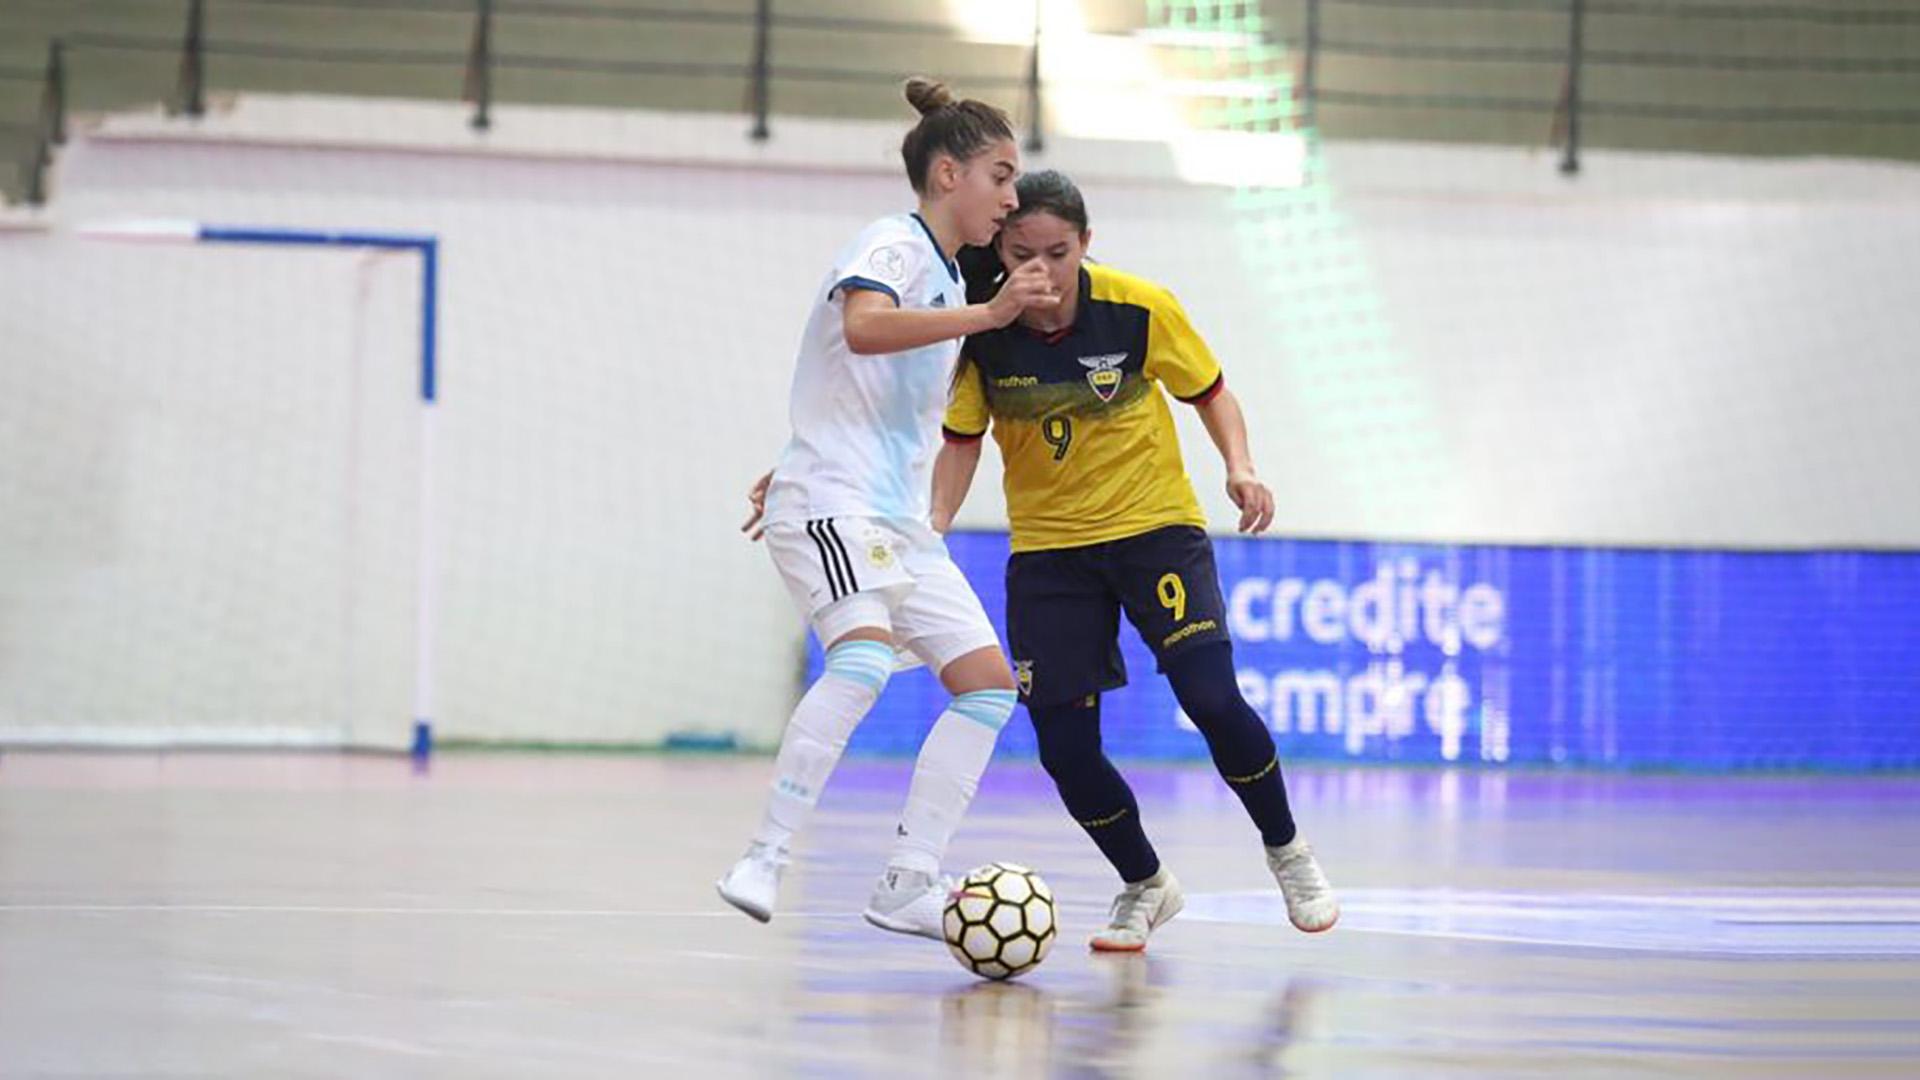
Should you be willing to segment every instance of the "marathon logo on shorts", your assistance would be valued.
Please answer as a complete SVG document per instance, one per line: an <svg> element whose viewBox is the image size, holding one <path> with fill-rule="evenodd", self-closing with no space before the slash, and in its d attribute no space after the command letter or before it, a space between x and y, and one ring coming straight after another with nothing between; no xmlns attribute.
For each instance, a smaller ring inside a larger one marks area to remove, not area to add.
<svg viewBox="0 0 1920 1080"><path fill-rule="evenodd" d="M1020 693L1027 696L1031 696L1033 681L1033 660L1020 660L1015 663L1015 680Z"/></svg>
<svg viewBox="0 0 1920 1080"><path fill-rule="evenodd" d="M1079 358L1079 363L1088 368L1087 378L1090 385L1103 402L1111 402L1123 381L1124 375L1119 366L1127 359L1129 353L1121 353Z"/></svg>
<svg viewBox="0 0 1920 1080"><path fill-rule="evenodd" d="M1218 629L1218 623L1213 618L1185 625L1163 639L1162 648L1167 648L1196 635Z"/></svg>

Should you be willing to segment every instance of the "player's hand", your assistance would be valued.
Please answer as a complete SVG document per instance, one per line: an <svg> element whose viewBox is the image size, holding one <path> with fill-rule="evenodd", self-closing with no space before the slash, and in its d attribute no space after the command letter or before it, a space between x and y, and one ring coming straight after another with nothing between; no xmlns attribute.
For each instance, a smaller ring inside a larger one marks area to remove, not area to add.
<svg viewBox="0 0 1920 1080"><path fill-rule="evenodd" d="M1013 271L987 306L996 320L996 326L1005 326L1013 321L1028 308L1043 308L1056 306L1061 300L1046 272L1043 260L1037 257L1028 261Z"/></svg>
<svg viewBox="0 0 1920 1080"><path fill-rule="evenodd" d="M943 536L951 530L953 517L953 512L938 508L934 508L930 516L930 526L934 532Z"/></svg>
<svg viewBox="0 0 1920 1080"><path fill-rule="evenodd" d="M773 472L769 471L757 480L748 493L748 500L752 508L752 514L741 527L741 532L746 533L751 541L760 541L764 534L764 528L759 526L765 514L765 503Z"/></svg>
<svg viewBox="0 0 1920 1080"><path fill-rule="evenodd" d="M1229 473L1226 486L1229 497L1242 513L1237 527L1239 532L1257 534L1263 532L1271 525L1275 510L1274 496L1269 488L1255 477L1251 470Z"/></svg>

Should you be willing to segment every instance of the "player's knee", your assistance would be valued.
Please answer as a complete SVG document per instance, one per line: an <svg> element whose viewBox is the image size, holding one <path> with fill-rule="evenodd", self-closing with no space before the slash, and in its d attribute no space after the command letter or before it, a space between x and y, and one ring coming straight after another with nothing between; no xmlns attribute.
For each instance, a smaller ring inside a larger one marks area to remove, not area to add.
<svg viewBox="0 0 1920 1080"><path fill-rule="evenodd" d="M1209 721L1230 722L1239 718L1243 710L1251 710L1235 687L1202 686L1190 687L1175 695L1183 711L1198 725L1204 727Z"/></svg>
<svg viewBox="0 0 1920 1080"><path fill-rule="evenodd" d="M876 701L891 676L894 665L894 653L891 647L877 640L842 640L827 650L824 677L833 678L857 688L863 697Z"/></svg>
<svg viewBox="0 0 1920 1080"><path fill-rule="evenodd" d="M997 734L1005 726L1013 711L1018 696L1011 687L1004 689L982 689L959 694L954 697L948 707L949 711L975 722Z"/></svg>
<svg viewBox="0 0 1920 1080"><path fill-rule="evenodd" d="M1198 726L1215 719L1225 723L1257 716L1240 692L1232 662L1230 643L1216 642L1194 648L1167 661L1165 667L1169 682L1182 709Z"/></svg>
<svg viewBox="0 0 1920 1080"><path fill-rule="evenodd" d="M1276 745L1268 728L1257 712L1237 693L1201 707L1183 703L1182 707L1206 740L1217 764L1224 775L1235 775L1255 770L1275 757Z"/></svg>
<svg viewBox="0 0 1920 1080"><path fill-rule="evenodd" d="M1003 691L1013 694L1015 686L1010 667L1004 655L997 646L989 646L972 651L949 661L939 674L942 683L950 693L958 696L981 691Z"/></svg>
<svg viewBox="0 0 1920 1080"><path fill-rule="evenodd" d="M1042 760L1068 810L1082 826L1091 829L1102 828L1122 820L1133 805L1132 793L1097 745L1072 747L1063 753L1056 753L1049 764L1044 755Z"/></svg>
<svg viewBox="0 0 1920 1080"><path fill-rule="evenodd" d="M1095 769L1101 754L1098 729L1086 714L1086 709L1069 706L1029 707L1033 719L1039 756L1043 769L1059 784L1070 784L1083 773Z"/></svg>
<svg viewBox="0 0 1920 1080"><path fill-rule="evenodd" d="M1186 686L1175 694L1183 711L1203 733L1212 730L1255 727L1265 730L1257 715L1234 684L1202 684Z"/></svg>

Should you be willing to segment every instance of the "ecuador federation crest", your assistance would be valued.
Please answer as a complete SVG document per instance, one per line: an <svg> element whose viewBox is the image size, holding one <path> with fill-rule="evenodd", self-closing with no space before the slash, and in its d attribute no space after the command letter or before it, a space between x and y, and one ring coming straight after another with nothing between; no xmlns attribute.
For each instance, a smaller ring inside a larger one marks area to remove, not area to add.
<svg viewBox="0 0 1920 1080"><path fill-rule="evenodd" d="M1123 381L1124 373L1120 367L1130 354L1124 352L1097 356L1079 357L1079 363L1088 368L1087 379L1094 392L1104 402L1111 402Z"/></svg>

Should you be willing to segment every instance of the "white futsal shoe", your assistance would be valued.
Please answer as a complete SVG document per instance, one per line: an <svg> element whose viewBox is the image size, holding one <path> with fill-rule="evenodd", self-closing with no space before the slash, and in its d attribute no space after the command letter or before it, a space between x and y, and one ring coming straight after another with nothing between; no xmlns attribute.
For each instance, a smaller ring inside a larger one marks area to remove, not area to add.
<svg viewBox="0 0 1920 1080"><path fill-rule="evenodd" d="M1177 879L1163 866L1152 878L1126 886L1111 904L1109 925L1089 938L1089 945L1096 952L1138 952L1144 950L1152 931L1178 914L1184 908L1184 897Z"/></svg>
<svg viewBox="0 0 1920 1080"><path fill-rule="evenodd" d="M727 902L761 923L769 923L775 907L780 881L789 860L787 850L756 841L716 885L719 895Z"/></svg>
<svg viewBox="0 0 1920 1080"><path fill-rule="evenodd" d="M1297 836L1284 847L1266 847L1268 865L1283 893L1291 922L1299 930L1310 933L1322 932L1333 927L1339 917L1339 906L1330 884L1308 844Z"/></svg>
<svg viewBox="0 0 1920 1080"><path fill-rule="evenodd" d="M881 929L944 941L942 922L945 907L955 886L953 879L900 868L889 868L876 884L863 915L866 921Z"/></svg>

